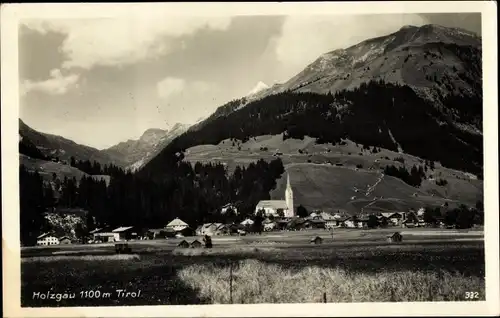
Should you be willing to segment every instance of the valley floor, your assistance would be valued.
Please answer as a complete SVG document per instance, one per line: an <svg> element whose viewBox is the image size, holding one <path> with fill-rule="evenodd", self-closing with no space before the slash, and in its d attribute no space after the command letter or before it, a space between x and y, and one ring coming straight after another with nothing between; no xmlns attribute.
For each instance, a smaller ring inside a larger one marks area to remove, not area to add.
<svg viewBox="0 0 500 318"><path fill-rule="evenodd" d="M133 254L116 256L113 244L77 245L25 248L22 251L22 307L70 306L149 305L216 303L361 302L465 300L465 292L477 291L479 299L484 299L485 273L483 231L469 231L416 229L342 230L333 232L321 231L276 232L242 237L213 237L213 249L177 248L180 239L130 242ZM75 294L73 299L42 299L37 295L48 293ZM388 243L385 236L400 230L404 238L401 243ZM135 293L136 297L121 297L116 293L117 288ZM323 238L323 244L315 245L309 242L316 234ZM187 242L192 242L196 237L186 237ZM84 291L92 291L93 297Z"/></svg>

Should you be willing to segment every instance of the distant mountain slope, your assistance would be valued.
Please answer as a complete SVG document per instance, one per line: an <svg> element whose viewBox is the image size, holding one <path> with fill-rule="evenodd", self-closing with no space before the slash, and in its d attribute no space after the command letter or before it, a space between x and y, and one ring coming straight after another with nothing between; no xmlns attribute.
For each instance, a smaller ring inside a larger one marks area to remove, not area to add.
<svg viewBox="0 0 500 318"><path fill-rule="evenodd" d="M60 136L38 132L27 125L19 118L19 134L22 139L20 142L20 147L24 147L29 144L35 146L44 156L69 161L72 156L79 160L86 161L84 160L96 161L102 164L111 163L119 165L124 164L119 158L110 156L97 149L87 146L78 144L70 140Z"/></svg>
<svg viewBox="0 0 500 318"><path fill-rule="evenodd" d="M141 167L146 163L167 145L172 140L186 131L190 127L188 125L177 123L169 130L164 130L155 128L146 130L138 140L129 140L125 142L122 142L103 151L102 152L112 157L120 158L125 164L125 166L133 171Z"/></svg>
<svg viewBox="0 0 500 318"><path fill-rule="evenodd" d="M318 143L338 143L343 137L362 144L381 147L440 162L447 167L482 174L482 98L481 41L479 37L461 30L430 25L421 27L406 27L390 35L365 41L348 49L334 51L323 56L285 84L263 91L259 98L244 98L232 101L218 108L214 114L174 140L161 152L145 166L142 173L152 176L166 171L165 165L182 157L182 152L193 146L215 144L227 138L233 138L245 141L254 136L284 133L284 138L316 137Z"/></svg>
<svg viewBox="0 0 500 318"><path fill-rule="evenodd" d="M298 74L282 85L276 85L272 88L256 94L253 98L260 98L276 93L287 91L325 93L351 89L359 87L361 83L382 80L388 83L394 83L409 86L422 96L439 102L437 95L460 93L469 96L482 95L481 88L481 64L476 62L480 60L481 48L481 38L471 32L454 28L448 28L437 25L426 25L421 27L406 26L394 33L384 36L367 40L346 49L340 49L324 54Z"/></svg>
<svg viewBox="0 0 500 318"><path fill-rule="evenodd" d="M67 179L75 178L78 183L83 177L89 177L90 175L76 168L69 165L58 162L54 162L31 157L21 154L19 158L20 164L25 166L27 170L33 172L37 171L41 175L45 181L52 181L54 172L58 180L64 180L64 178L69 178ZM97 180L104 180L108 186L110 182L110 176L104 175L92 175L92 179L93 178Z"/></svg>
<svg viewBox="0 0 500 318"><path fill-rule="evenodd" d="M317 144L314 138L306 137L302 140L289 138L284 141L282 135L265 135L252 138L245 142L225 140L216 145L199 145L186 150L184 159L192 163L201 162L223 163L231 174L236 166L245 166L261 158L269 161L280 156L287 171L277 183L277 188L271 192L272 199L284 199L287 172L290 176L294 192L296 206L303 205L308 209L322 209L332 212L338 209L354 213L364 208L365 212L378 212L388 210L400 210L405 211L410 208L418 208L424 206L440 206L447 202L450 207L463 203L473 206L477 200L482 200L483 192L483 182L466 173L445 168L436 163L434 170L426 169L426 178L418 189L390 176L382 176L383 168L388 165L405 166L408 170L413 166L425 166L425 161L420 158L381 148L375 154L347 139L336 145L326 144ZM448 184L441 186L435 184L438 179L446 179Z"/></svg>

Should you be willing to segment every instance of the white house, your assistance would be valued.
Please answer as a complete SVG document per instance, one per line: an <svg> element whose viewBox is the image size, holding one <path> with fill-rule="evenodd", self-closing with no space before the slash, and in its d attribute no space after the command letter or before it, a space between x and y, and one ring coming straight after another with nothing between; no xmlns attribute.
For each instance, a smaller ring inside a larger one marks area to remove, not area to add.
<svg viewBox="0 0 500 318"><path fill-rule="evenodd" d="M178 232L188 228L188 224L178 218L176 218L166 225L165 229L170 229L176 232Z"/></svg>
<svg viewBox="0 0 500 318"><path fill-rule="evenodd" d="M132 226L128 226L126 227L120 227L113 230L112 232L114 236L114 240L117 241L124 240L128 240L137 238L137 234L138 233L134 232L134 227Z"/></svg>
<svg viewBox="0 0 500 318"><path fill-rule="evenodd" d="M58 245L59 243L59 239L49 233L44 233L37 237L37 245L45 245L43 246L52 245Z"/></svg>
<svg viewBox="0 0 500 318"><path fill-rule="evenodd" d="M287 175L287 186L285 192L285 200L262 200L257 204L255 209L255 213L257 213L261 210L265 210L264 211L265 216L273 215L274 216L280 216L280 212L282 212L284 217L291 218L289 217L294 217L295 213L294 212L293 191L291 186L290 181L289 175Z"/></svg>

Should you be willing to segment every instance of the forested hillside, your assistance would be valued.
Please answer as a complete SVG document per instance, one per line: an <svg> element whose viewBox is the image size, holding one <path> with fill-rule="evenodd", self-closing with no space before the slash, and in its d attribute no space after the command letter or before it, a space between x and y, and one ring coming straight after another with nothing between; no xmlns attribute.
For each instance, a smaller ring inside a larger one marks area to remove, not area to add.
<svg viewBox="0 0 500 318"><path fill-rule="evenodd" d="M316 137L319 143L338 143L343 137L365 145L382 147L390 150L401 151L429 160L438 161L450 168L482 175L482 135L480 131L464 128L464 125L478 127L482 121L482 101L480 96L466 99L457 99L447 96L441 96L443 107L437 107L427 100L421 98L410 87L380 82L363 83L359 88L334 94L298 93L284 92L252 102L239 110L211 120L198 130L192 130L174 140L139 173L145 176L154 177L168 172L168 165L182 158L182 152L192 146L206 144L216 144L227 138L233 138L245 141L254 136L285 133L285 137L301 138L305 136Z"/></svg>
<svg viewBox="0 0 500 318"><path fill-rule="evenodd" d="M193 166L188 163L180 163L171 173L156 181L144 179L115 166L105 166L100 173L111 175L111 181L108 187L104 181L95 180L91 177L84 177L78 183L76 179L53 180L55 182L44 182L39 173L27 171L24 166L20 166L21 237L22 244L33 244L35 237L48 228L43 214L58 207L73 208L78 207L88 211L87 220L92 220L87 230L97 226L108 225L112 227L131 225L139 227L163 227L175 217L179 217L193 227L206 222L224 221L229 222L241 220L254 212L255 206L261 199L269 199L269 193L276 185L276 179L280 177L284 170L281 160L277 159L269 163L263 160L251 164L245 168L237 168L232 175L228 175L223 165L197 164ZM220 214L220 208L227 203L234 203L239 211L238 215Z"/></svg>

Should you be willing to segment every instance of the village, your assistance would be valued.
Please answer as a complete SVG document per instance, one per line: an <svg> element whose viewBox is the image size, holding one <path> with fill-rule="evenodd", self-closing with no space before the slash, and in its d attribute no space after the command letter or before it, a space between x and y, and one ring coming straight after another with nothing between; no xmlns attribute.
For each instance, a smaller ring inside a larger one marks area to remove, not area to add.
<svg viewBox="0 0 500 318"><path fill-rule="evenodd" d="M304 207L288 208L295 207L292 187L288 175L285 193L285 200L262 200L256 205L254 216L245 218L242 222L228 224L215 222L196 225L189 224L178 217L161 228L145 228L129 225L125 225L115 228L103 227L90 230L87 236L73 241L67 236L57 237L52 233L48 232L37 237L37 245L42 246L77 243L90 244L143 240L150 240L189 237L194 236L200 237L227 236L235 235L242 236L248 233L302 231L315 230L330 232L341 228L352 229L407 228L433 226L442 228L447 227L444 222L444 218L436 218L434 224L428 224L424 221L425 209L421 208L417 211L412 210L401 212L383 212L376 214L367 214L349 215L344 212L339 212L332 214L322 211L313 211L306 216L298 216L296 211L300 209L307 211ZM238 208L230 203L222 206L219 213L224 214L231 212L238 215Z"/></svg>

